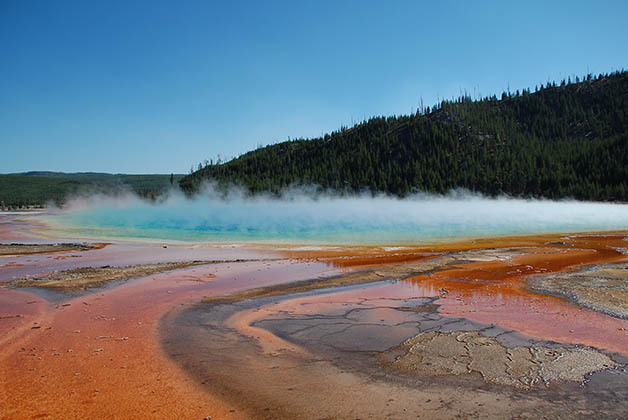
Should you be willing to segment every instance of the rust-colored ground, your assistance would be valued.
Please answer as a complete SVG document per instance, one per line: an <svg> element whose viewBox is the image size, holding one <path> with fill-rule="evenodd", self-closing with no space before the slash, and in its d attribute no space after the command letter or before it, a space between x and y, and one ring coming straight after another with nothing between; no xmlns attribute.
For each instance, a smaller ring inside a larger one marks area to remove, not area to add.
<svg viewBox="0 0 628 420"><path fill-rule="evenodd" d="M585 344L626 354L628 346L628 331L622 329L626 322L588 310L584 310L559 298L540 295L526 288L525 275L574 269L583 265L624 261L627 257L610 247L626 247L625 234L583 235L562 239L562 235L489 239L388 250L382 247L328 248L313 250L284 249L278 253L285 260L211 265L134 279L112 288L50 302L42 295L31 291L0 288L0 346L0 419L60 418L64 419L87 418L238 418L243 416L218 395L209 394L164 354L158 336L158 324L164 314L181 305L198 302L205 296L224 294L342 271L348 267L354 270L419 261L453 251L492 248L515 248L522 253L507 261L475 261L409 279L416 287L441 296L438 302L442 314L465 318L484 323L495 323L542 339ZM15 237L5 225L0 230L6 239ZM574 325L565 332L564 325L570 322ZM611 338L607 335L610 330L618 332Z"/></svg>
<svg viewBox="0 0 628 420"><path fill-rule="evenodd" d="M68 300L58 305L48 303L42 298L27 292L5 289L0 294L0 308L5 312L21 317L0 320L0 375L3 379L0 388L0 414L5 419L40 418L204 418L208 416L219 418L234 414L218 397L210 395L200 388L163 354L157 335L158 321L164 313L182 303L199 301L204 295L224 293L279 280L276 275L288 281L292 275L304 276L284 263L255 263L221 264L156 275L136 280L106 291ZM309 269L308 277L327 271L324 264Z"/></svg>
<svg viewBox="0 0 628 420"><path fill-rule="evenodd" d="M626 261L626 256L611 247L626 247L625 235L575 235L564 241L567 245L547 245L545 240L539 241L534 247L528 244L523 255L515 256L506 261L474 262L428 275L414 277L408 280L426 292L441 293L442 298L438 300L441 314L453 317L460 317L487 324L496 324L541 339L582 344L628 354L628 339L627 322L568 303L565 299L539 294L529 289L525 280L526 275L574 270L586 265Z"/></svg>

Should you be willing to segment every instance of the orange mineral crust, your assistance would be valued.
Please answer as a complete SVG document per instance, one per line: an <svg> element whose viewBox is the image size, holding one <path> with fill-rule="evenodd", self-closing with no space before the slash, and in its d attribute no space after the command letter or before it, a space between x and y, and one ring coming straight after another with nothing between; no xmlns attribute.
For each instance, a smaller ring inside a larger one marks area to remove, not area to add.
<svg viewBox="0 0 628 420"><path fill-rule="evenodd" d="M517 331L539 339L587 345L628 355L628 321L609 316L580 307L561 298L535 293L528 288L525 277L530 275L573 270L586 265L626 261L626 256L620 250L627 245L624 235L583 235L571 237L560 245L556 244L523 249L524 253L505 261L473 262L427 275L418 276L405 280L413 283L419 295L441 295L437 302L441 314L452 317L460 317L487 324L494 324Z"/></svg>
<svg viewBox="0 0 628 420"><path fill-rule="evenodd" d="M262 247L273 251L286 258L322 260L338 266L351 267L364 267L418 261L451 252L455 252L484 249L522 248L555 248L561 244L576 241L580 246L594 248L606 256L619 256L615 250L606 248L607 245L621 247L628 246L627 242L623 240L628 233L620 232L609 232L598 234L552 234L512 236L479 238L445 241L437 243L416 243L393 246L367 245L325 246L302 246ZM572 259L577 261L577 255L570 255Z"/></svg>
<svg viewBox="0 0 628 420"><path fill-rule="evenodd" d="M338 248L317 252L320 259L342 267L345 261L360 261L353 268L372 268L378 265L397 263L405 256L406 262L436 257L452 250L494 249L494 255L485 261L470 260L442 267L429 274L406 278L403 282L412 285L411 289L392 284L299 298L291 298L258 310L251 310L233 317L231 324L247 336L269 336L264 331L246 326L273 314L324 314L342 309L346 304L363 299L391 298L398 299L417 297L439 297L435 302L440 314L452 318L462 318L519 332L536 339L586 345L628 356L628 320L620 319L581 307L562 298L538 293L530 290L526 282L526 276L573 270L590 265L626 261L626 255L622 252L628 244L626 235L617 233L563 236L551 235L505 238L501 244L497 239L462 242L456 245L445 244L442 249L435 246L398 250L390 257L379 247L361 247L351 256L347 248L343 257ZM421 252L430 252L431 256L415 257ZM387 319L392 314L399 315L394 310L381 317ZM267 339L269 346L276 339ZM291 347L284 342L285 349Z"/></svg>
<svg viewBox="0 0 628 420"><path fill-rule="evenodd" d="M295 264L287 261L217 264L155 275L129 282L108 290L62 301L58 304L48 303L38 295L25 291L0 289L0 309L4 312L20 316L0 320L0 378L0 417L4 419L47 418L206 418L238 418L242 415L198 386L163 353L157 332L159 319L168 311L185 302L196 302L206 295L229 293L240 289L318 276L330 270L326 264Z"/></svg>
<svg viewBox="0 0 628 420"><path fill-rule="evenodd" d="M625 261L626 234L552 235L490 239L431 245L390 247L268 248L254 257L242 250L186 248L114 244L102 249L85 253L83 258L56 260L42 257L33 262L25 257L16 260L28 266L3 268L6 277L69 267L89 261L90 265L129 264L133 259L147 262L147 258L181 258L181 253L212 252L224 259L224 252L240 253L247 258L284 258L277 260L257 260L212 264L148 276L73 295L65 295L41 290L0 288L0 419L52 418L70 419L81 418L247 418L247 413L232 403L236 397L202 386L164 351L159 325L165 314L171 314L197 304L205 297L234 293L244 290L344 273L348 268L359 271L443 257L452 252L491 249L489 253L466 254L469 258L399 282L346 290L342 292L301 297L266 307L258 313L246 310L230 319L231 326L250 336L257 336L263 349L270 353L296 349L291 343L279 340L252 324L281 310L313 314L333 311L349 302L369 299L384 306L409 298L439 297L434 303L443 316L464 318L485 324L494 324L544 340L583 344L628 355L628 322L582 308L563 299L529 291L525 279L527 275L579 269L583 265ZM364 322L376 323L395 314L395 323L403 324L404 315L384 308L370 313ZM394 327L395 345L417 332Z"/></svg>

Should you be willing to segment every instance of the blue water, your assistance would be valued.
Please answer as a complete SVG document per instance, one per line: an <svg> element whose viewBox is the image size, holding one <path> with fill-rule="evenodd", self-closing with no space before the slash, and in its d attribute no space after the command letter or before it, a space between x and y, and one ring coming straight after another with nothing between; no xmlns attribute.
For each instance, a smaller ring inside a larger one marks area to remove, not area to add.
<svg viewBox="0 0 628 420"><path fill-rule="evenodd" d="M266 198L248 199L237 196L226 199L199 197L192 199L174 196L159 204L151 204L132 197L121 199L102 198L73 203L66 209L48 218L58 230L73 235L98 237L143 238L199 242L279 242L302 243L413 243L460 238L543 233L613 230L628 229L628 205L568 201L557 202L542 200L489 199L480 197L441 197L419 196L403 200L385 197L332 198L328 197L312 198L300 194L290 199L276 200Z"/></svg>

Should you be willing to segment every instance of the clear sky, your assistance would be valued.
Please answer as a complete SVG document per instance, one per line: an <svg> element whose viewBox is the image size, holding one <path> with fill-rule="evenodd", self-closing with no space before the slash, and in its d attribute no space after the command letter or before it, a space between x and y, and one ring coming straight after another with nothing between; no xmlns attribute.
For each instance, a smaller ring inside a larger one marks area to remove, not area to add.
<svg viewBox="0 0 628 420"><path fill-rule="evenodd" d="M261 145L298 137L310 138L376 115L406 114L416 109L421 98L426 106L461 93L464 89L484 95L530 87L550 79L628 68L628 1L554 1L250 1L46 1L0 0L0 173L34 170L158 173L184 172L205 158L234 156Z"/></svg>

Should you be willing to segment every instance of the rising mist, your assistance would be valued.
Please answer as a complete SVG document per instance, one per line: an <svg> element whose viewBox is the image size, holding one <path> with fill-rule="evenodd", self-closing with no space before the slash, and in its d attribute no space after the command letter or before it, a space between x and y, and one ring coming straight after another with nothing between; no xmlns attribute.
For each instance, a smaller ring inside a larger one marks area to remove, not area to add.
<svg viewBox="0 0 628 420"><path fill-rule="evenodd" d="M526 200L506 197L490 198L463 191L453 191L446 195L417 194L403 199L382 195L373 197L369 194L348 197L331 194L313 194L314 189L293 189L286 192L279 198L267 195L249 196L236 189L228 193L221 193L211 187L205 187L202 192L190 198L176 191L172 191L155 203L145 201L130 193L114 197L99 195L71 199L63 208L56 210L50 219L60 229L88 235L147 238L165 240L220 242L366 243L409 243L458 238L522 234L611 230L628 228L628 206L621 204L574 201Z"/></svg>

